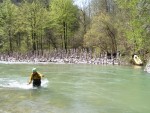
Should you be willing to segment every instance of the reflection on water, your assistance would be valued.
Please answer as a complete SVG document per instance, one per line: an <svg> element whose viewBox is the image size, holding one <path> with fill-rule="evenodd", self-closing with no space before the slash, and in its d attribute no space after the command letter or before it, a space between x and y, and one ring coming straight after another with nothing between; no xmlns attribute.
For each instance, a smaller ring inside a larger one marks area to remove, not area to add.
<svg viewBox="0 0 150 113"><path fill-rule="evenodd" d="M53 65L55 64L47 65L24 65L18 64L12 65L0 64L0 113L149 113L150 111L149 104L150 106L150 97L149 99L150 91L150 75L142 70L142 68L129 67L113 66L84 65ZM32 85L27 85L28 75L31 71L32 67L37 67L39 71L45 75L45 77L42 81L42 88L36 89L32 88Z"/></svg>

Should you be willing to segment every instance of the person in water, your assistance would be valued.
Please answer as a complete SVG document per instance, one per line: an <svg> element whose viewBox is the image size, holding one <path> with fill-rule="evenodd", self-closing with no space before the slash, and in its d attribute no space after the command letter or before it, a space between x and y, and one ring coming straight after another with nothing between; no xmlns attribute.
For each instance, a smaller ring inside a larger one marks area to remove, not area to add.
<svg viewBox="0 0 150 113"><path fill-rule="evenodd" d="M38 73L36 68L33 68L32 71L32 75L31 73L30 78L28 84L31 84L33 80L33 87L40 87L41 85L41 78L45 76L43 75L39 73Z"/></svg>

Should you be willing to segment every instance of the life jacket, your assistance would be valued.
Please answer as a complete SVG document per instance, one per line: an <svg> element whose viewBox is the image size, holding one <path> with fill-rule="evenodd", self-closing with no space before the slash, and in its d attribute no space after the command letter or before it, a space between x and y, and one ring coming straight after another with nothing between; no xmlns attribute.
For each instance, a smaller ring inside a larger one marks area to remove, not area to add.
<svg viewBox="0 0 150 113"><path fill-rule="evenodd" d="M41 75L40 74L36 72L36 73L33 74L32 72L31 77L32 80L41 79Z"/></svg>

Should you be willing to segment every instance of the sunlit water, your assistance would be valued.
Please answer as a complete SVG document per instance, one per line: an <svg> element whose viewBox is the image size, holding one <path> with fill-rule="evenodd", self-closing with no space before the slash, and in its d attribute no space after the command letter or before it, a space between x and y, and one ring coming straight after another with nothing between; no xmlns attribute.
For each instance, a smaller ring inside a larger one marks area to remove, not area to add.
<svg viewBox="0 0 150 113"><path fill-rule="evenodd" d="M53 64L47 64L43 65L41 64L37 65L31 64L30 65L24 64L0 64L0 113L150 113L150 74L144 72L142 68L122 66L111 66L89 65L77 65ZM27 85L27 82L31 73L32 67L36 67L39 71L41 73L45 75L45 78L42 79L42 87L37 89L32 87L32 85Z"/></svg>

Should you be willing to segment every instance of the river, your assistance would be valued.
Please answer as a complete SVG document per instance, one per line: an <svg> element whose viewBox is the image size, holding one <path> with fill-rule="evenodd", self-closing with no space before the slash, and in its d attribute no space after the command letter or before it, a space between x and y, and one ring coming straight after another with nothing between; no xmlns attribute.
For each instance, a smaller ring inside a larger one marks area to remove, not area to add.
<svg viewBox="0 0 150 113"><path fill-rule="evenodd" d="M0 64L0 113L150 113L150 75L142 70L144 69L139 67L125 66L116 66L108 65L110 66L93 65L77 64L79 65L71 64L24 64ZM36 67L40 73L44 74L45 76L42 80L42 87L37 89L32 87L32 85L27 85L27 82L31 73L32 67Z"/></svg>

